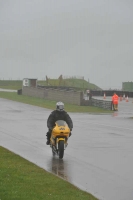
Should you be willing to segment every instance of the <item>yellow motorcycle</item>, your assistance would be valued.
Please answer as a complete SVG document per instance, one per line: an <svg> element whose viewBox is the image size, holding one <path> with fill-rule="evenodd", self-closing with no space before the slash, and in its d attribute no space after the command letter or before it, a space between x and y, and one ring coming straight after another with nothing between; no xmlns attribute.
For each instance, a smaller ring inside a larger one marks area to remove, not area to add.
<svg viewBox="0 0 133 200"><path fill-rule="evenodd" d="M62 159L64 155L64 151L66 148L68 144L68 139L70 134L70 130L67 124L64 120L59 120L55 122L55 125L52 131L50 141L50 146L52 149L53 156L54 155L58 155L60 159Z"/></svg>

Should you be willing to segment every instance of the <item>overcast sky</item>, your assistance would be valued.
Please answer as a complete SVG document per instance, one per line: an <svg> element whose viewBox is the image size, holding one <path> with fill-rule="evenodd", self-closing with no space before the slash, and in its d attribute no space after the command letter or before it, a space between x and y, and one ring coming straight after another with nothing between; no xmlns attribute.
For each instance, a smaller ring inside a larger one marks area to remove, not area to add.
<svg viewBox="0 0 133 200"><path fill-rule="evenodd" d="M46 75L50 78L58 78L61 74L65 76L84 76L85 79L103 88L122 88L122 82L129 81L133 81L133 0L0 0L0 79L16 79L31 78L44 79Z"/></svg>

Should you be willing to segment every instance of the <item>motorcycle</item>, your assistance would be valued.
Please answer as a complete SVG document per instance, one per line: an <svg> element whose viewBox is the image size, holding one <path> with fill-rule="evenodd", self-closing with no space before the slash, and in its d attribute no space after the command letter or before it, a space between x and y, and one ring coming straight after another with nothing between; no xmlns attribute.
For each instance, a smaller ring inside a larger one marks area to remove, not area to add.
<svg viewBox="0 0 133 200"><path fill-rule="evenodd" d="M68 144L68 139L70 134L70 130L67 124L64 120L59 120L55 122L55 125L52 130L50 141L50 146L52 149L53 156L56 155L58 155L60 159L62 159L64 155L64 151L66 148Z"/></svg>

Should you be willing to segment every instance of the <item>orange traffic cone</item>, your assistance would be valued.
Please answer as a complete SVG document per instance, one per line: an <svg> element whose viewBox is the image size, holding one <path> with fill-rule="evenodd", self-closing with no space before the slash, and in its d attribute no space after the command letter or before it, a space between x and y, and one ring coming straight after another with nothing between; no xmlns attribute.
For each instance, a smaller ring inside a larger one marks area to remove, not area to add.
<svg viewBox="0 0 133 200"><path fill-rule="evenodd" d="M103 99L106 99L106 94L104 92L104 96Z"/></svg>
<svg viewBox="0 0 133 200"><path fill-rule="evenodd" d="M127 95L126 102L130 101L128 99L128 97Z"/></svg>

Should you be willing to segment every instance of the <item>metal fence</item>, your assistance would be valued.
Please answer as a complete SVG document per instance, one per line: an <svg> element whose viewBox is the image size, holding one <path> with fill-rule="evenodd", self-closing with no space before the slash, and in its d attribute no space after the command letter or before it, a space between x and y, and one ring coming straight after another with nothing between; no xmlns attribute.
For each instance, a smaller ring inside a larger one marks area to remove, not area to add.
<svg viewBox="0 0 133 200"><path fill-rule="evenodd" d="M123 96L125 93L125 96L132 97L133 97L133 92L118 90L100 90L102 91L95 90L91 90L92 97L93 96L103 96L105 92L106 96L111 96L115 93L114 92L119 96Z"/></svg>
<svg viewBox="0 0 133 200"><path fill-rule="evenodd" d="M84 80L84 76L63 76L63 79L80 79Z"/></svg>

